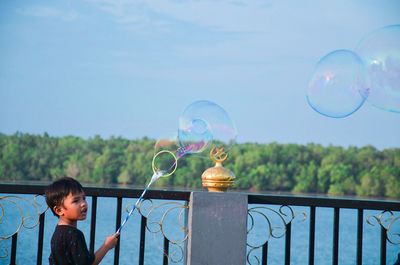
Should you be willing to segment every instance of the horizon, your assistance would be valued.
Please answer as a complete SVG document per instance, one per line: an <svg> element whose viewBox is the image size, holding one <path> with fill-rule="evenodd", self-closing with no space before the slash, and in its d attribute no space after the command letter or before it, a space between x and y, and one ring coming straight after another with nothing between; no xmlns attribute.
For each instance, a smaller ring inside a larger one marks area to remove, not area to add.
<svg viewBox="0 0 400 265"><path fill-rule="evenodd" d="M48 137L54 138L75 137L80 138L86 141L91 140L99 136L101 139L106 141L112 139L112 138L133 141L139 141L145 139L152 141L156 141L159 139L146 136L144 136L132 139L119 135L111 135L107 137L102 137L101 135L97 135L85 137L83 137L69 134L71 135L58 136L49 134L46 132L33 134L18 131L12 134L7 134L0 132L0 134L7 135L5 136L10 136L21 133L21 134L25 134L42 137L47 133ZM248 144L263 145L267 145L275 143L279 145L289 145L291 144L304 146L311 145L319 145L325 148L332 147L341 147L346 150L350 148L354 148L361 149L367 147L372 147L379 151L390 150L388 149L395 150L400 149L400 147L390 147L381 149L373 145L356 146L354 145L344 146L340 145L330 144L325 145L320 143L310 142L304 144L300 143L289 142L283 143L275 141L262 143L256 142L238 142L236 141L234 145Z"/></svg>

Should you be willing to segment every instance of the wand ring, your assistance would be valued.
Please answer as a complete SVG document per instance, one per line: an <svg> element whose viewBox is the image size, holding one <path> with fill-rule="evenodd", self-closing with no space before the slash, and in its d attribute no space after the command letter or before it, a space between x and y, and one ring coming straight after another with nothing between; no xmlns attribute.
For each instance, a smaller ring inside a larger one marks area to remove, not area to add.
<svg viewBox="0 0 400 265"><path fill-rule="evenodd" d="M170 171L172 167L173 168L172 171L166 174L163 174L162 177L167 177L171 175L176 171L177 167L177 159L174 153L168 150L162 150L154 155L152 162L152 168L154 173L155 173L160 170L156 167L155 163L155 159L160 155L164 153L166 153L171 154L175 161L171 167L169 169Z"/></svg>

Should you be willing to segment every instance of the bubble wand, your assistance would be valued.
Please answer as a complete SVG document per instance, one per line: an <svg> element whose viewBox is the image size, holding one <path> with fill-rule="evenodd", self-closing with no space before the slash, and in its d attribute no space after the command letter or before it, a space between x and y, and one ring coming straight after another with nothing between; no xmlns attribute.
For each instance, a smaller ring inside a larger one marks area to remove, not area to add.
<svg viewBox="0 0 400 265"><path fill-rule="evenodd" d="M142 200L143 200L143 197L151 185L157 180L161 177L167 177L173 174L175 171L177 167L177 159L175 155L170 151L166 150L163 150L159 152L153 157L152 166L153 172L154 172L152 177L146 188L144 190L140 196L137 200L135 204L126 217L121 225L117 231L117 233L120 233L124 225L125 225L129 218ZM156 169L155 162L156 157L163 153L168 153L172 155L175 161L173 165L171 166L169 170L173 169L172 170L172 171L168 173L165 173L168 171Z"/></svg>
<svg viewBox="0 0 400 265"><path fill-rule="evenodd" d="M190 126L185 126L185 130L181 130L181 137L186 141L179 141L180 147L175 151L176 155L172 152L168 150L162 150L154 155L152 163L152 168L154 173L149 183L128 214L118 230L117 229L117 233L121 233L120 232L127 221L142 200L144 195L152 184L161 177L166 177L172 175L175 171L177 167L177 163L180 158L186 154L202 152L208 145L213 138L206 121L198 118L191 119ZM155 160L159 155L165 153L171 154L174 159L174 163L166 170L162 170L158 169L155 165ZM156 149L160 147L164 148L169 145L176 144L176 141L163 140L156 143ZM193 141L194 138L197 141Z"/></svg>

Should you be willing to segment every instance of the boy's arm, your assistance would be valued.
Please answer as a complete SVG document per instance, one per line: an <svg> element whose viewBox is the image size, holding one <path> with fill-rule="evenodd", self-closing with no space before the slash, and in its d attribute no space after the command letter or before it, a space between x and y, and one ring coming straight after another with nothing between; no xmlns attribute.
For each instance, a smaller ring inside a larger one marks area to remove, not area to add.
<svg viewBox="0 0 400 265"><path fill-rule="evenodd" d="M107 253L110 250L115 247L118 241L120 233L116 233L114 234L113 234L108 237L107 238L103 244L95 253L95 259L92 265L98 265Z"/></svg>

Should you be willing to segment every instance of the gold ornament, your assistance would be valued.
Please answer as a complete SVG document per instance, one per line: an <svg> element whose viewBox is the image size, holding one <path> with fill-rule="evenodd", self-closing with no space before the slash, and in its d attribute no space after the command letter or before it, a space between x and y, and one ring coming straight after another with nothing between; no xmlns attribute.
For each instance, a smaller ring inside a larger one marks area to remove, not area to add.
<svg viewBox="0 0 400 265"><path fill-rule="evenodd" d="M210 156L212 160L216 163L214 167L209 168L203 172L202 177L202 182L203 186L208 188L209 191L214 192L222 192L226 191L228 187L232 187L236 178L234 174L228 169L223 167L222 164L228 158L228 154L224 152L224 148L218 148L214 147L210 152Z"/></svg>

